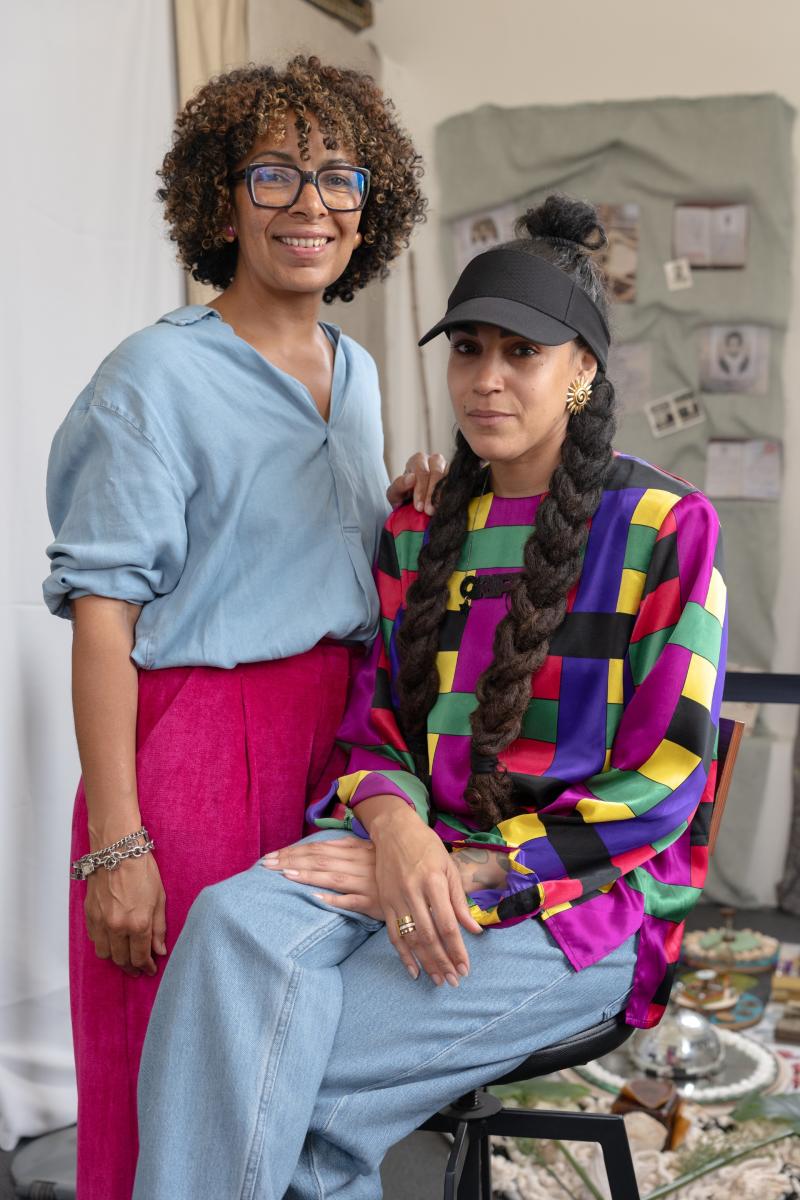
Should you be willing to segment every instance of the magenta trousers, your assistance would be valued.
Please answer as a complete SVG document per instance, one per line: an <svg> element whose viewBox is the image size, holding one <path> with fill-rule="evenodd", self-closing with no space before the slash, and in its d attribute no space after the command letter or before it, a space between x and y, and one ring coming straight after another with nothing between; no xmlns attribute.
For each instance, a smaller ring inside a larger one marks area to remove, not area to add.
<svg viewBox="0 0 800 1200"><path fill-rule="evenodd" d="M340 767L333 740L345 707L352 650L325 641L304 654L283 660L242 665L230 670L201 667L171 668L140 673L137 736L137 781L142 820L156 844L155 852L166 895L167 948L169 953L200 890L250 867L259 856L303 837L305 805L328 785ZM112 961L98 959L87 935L83 908L86 884L73 881L70 906L70 967L72 1018L78 1087L78 1200L131 1200L137 1151L136 1086L141 1049L165 959L155 977L129 978ZM72 859L88 852L86 801L82 783L75 799Z"/></svg>

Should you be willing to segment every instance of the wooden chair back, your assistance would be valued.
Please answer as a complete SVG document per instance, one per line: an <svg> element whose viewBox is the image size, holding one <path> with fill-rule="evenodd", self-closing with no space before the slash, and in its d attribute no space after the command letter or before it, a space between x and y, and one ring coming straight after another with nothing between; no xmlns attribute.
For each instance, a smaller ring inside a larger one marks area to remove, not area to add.
<svg viewBox="0 0 800 1200"><path fill-rule="evenodd" d="M717 769L708 845L709 855L713 854L733 773L734 766L746 725L742 722L721 716L719 724Z"/></svg>

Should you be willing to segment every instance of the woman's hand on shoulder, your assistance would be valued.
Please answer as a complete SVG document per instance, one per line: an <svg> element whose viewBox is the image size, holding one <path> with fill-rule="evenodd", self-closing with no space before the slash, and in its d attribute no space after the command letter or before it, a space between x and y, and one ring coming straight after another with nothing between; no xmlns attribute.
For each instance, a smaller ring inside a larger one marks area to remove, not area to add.
<svg viewBox="0 0 800 1200"><path fill-rule="evenodd" d="M387 490L387 498L392 507L396 508L413 494L413 502L417 511L424 511L431 516L434 511L432 500L433 492L440 479L447 473L448 464L444 456L439 453L427 454L421 451L413 455L406 464L405 473L395 479Z"/></svg>

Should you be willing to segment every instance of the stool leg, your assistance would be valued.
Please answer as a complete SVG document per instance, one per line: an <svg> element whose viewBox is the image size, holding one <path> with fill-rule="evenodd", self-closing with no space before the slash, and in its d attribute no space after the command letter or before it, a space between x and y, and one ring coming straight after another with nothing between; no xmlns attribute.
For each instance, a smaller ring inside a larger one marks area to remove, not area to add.
<svg viewBox="0 0 800 1200"><path fill-rule="evenodd" d="M492 1200L492 1177L491 1144L490 1139L488 1135L484 1135L480 1140L480 1173L481 1177L480 1190L480 1194L481 1200Z"/></svg>
<svg viewBox="0 0 800 1200"><path fill-rule="evenodd" d="M636 1178L628 1139L623 1119L619 1118L619 1123L610 1123L604 1129L601 1144L611 1195L616 1200L641 1200Z"/></svg>
<svg viewBox="0 0 800 1200"><path fill-rule="evenodd" d="M468 1130L469 1142L463 1169L457 1192L457 1200L483 1200L482 1185L482 1156L481 1152L482 1140L474 1126Z"/></svg>

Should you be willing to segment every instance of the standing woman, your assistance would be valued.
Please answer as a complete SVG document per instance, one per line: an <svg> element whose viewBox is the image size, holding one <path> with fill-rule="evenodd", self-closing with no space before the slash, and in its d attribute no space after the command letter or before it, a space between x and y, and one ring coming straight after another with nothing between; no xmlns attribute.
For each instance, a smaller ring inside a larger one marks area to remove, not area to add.
<svg viewBox="0 0 800 1200"><path fill-rule="evenodd" d="M197 279L223 290L211 305L180 308L124 341L101 365L55 435L48 476L52 571L43 588L50 610L74 621L73 700L83 775L74 813L73 886L70 917L73 1024L79 1090L78 1191L79 1200L128 1200L136 1155L135 1089L140 1051L160 975L158 961L168 954L199 891L302 835L305 805L319 786L345 702L351 659L373 635L379 611L370 569L387 506L377 373L369 353L319 317L322 300L345 299L385 271L422 215L419 157L371 78L298 56L283 71L249 66L207 83L179 114L172 148L164 160L160 197L182 261Z"/></svg>
<svg viewBox="0 0 800 1200"><path fill-rule="evenodd" d="M725 648L725 589L720 572L717 513L696 488L640 460L612 452L616 398L605 371L610 341L603 281L590 253L606 242L595 209L554 195L519 222L519 240L476 256L457 281L445 316L426 337L446 332L450 340L448 384L459 431L456 452L430 518L404 505L386 521L376 574L383 622L372 653L357 670L339 737L350 749L349 765L310 813L326 830L200 895L174 952L150 1024L140 1077L141 1151L134 1200L192 1200L200 1194L255 1200L373 1200L380 1195L379 1162L388 1147L453 1098L517 1066L530 1052L578 1033L623 1010L628 1024L647 1027L661 1019L685 918L703 887Z"/></svg>

